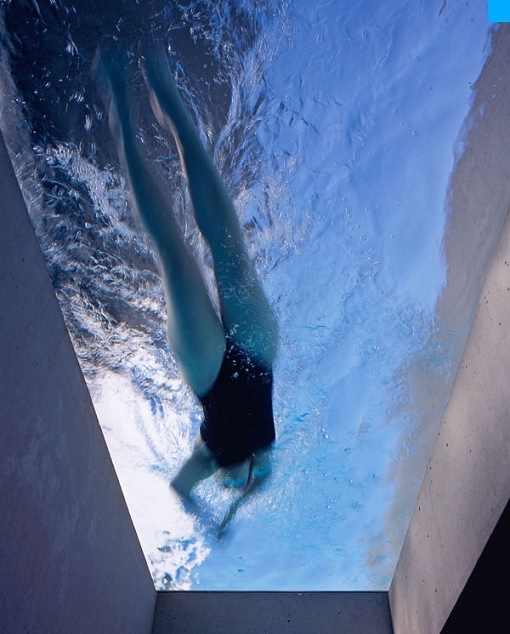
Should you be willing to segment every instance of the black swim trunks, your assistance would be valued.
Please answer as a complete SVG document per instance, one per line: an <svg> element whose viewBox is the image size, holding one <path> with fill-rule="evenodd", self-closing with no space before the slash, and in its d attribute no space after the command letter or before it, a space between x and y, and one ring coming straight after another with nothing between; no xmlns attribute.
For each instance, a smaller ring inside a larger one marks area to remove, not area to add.
<svg viewBox="0 0 510 634"><path fill-rule="evenodd" d="M220 466L225 467L241 462L251 457L253 453L269 447L275 439L275 432L272 407L272 386L273 382L272 369L267 369L238 347L231 339L227 337L227 345L221 368L214 384L207 394L200 399L204 410L204 419L200 429L202 438Z"/></svg>

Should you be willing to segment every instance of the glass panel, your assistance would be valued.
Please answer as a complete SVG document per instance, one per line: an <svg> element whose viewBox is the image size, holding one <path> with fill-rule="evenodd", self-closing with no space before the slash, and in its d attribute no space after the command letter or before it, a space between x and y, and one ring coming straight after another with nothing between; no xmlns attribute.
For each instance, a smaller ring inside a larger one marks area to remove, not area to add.
<svg viewBox="0 0 510 634"><path fill-rule="evenodd" d="M388 587L475 306L464 307L453 330L435 311L448 279L442 243L448 224L449 179L463 150L474 83L488 53L489 30L485 3L391 0L270 1L92 2L60 0L44 3L3 3L1 17L2 126L92 398L157 588L225 590L374 590ZM272 479L238 509L223 539L217 538L217 527L236 495L211 478L196 489L201 516L188 512L169 488L169 482L189 453L201 422L201 410L168 351L164 294L155 251L133 210L91 69L98 42L118 41L130 51L138 134L154 167L166 180L169 199L211 289L213 280L210 257L193 223L176 148L153 119L137 58L146 51L148 36L170 47L182 91L236 203L250 252L279 322L281 336L275 374L274 405L278 435Z"/></svg>

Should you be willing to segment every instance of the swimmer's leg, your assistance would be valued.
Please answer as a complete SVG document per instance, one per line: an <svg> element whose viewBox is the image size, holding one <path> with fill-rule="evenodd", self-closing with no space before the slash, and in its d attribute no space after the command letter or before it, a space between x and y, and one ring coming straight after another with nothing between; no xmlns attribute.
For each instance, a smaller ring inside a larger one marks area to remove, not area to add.
<svg viewBox="0 0 510 634"><path fill-rule="evenodd" d="M218 470L218 466L211 451L209 450L199 434L195 441L192 454L189 459L185 462L171 483L172 488L185 500L188 500L192 489L199 482L211 476Z"/></svg>
<svg viewBox="0 0 510 634"><path fill-rule="evenodd" d="M244 243L240 224L232 201L211 158L202 144L198 132L181 99L174 81L166 52L161 48L152 51L145 61L145 76L151 95L151 103L158 120L172 131L178 147L182 165L186 176L197 223L211 249L221 306L222 318L225 329L246 351L254 354L260 362L269 367L274 360L278 337L276 320L262 289Z"/></svg>
<svg viewBox="0 0 510 634"><path fill-rule="evenodd" d="M156 244L163 269L167 300L169 342L186 380L194 392L200 396L206 393L212 385L221 365L225 348L225 336L223 327L214 310L197 265L188 251L174 216L171 201L158 180L151 172L136 134L131 111L131 103L127 90L127 72L124 63L116 57L109 62L102 61L102 71L109 87L110 97L110 125L116 141L120 157L124 164L138 212L148 232Z"/></svg>

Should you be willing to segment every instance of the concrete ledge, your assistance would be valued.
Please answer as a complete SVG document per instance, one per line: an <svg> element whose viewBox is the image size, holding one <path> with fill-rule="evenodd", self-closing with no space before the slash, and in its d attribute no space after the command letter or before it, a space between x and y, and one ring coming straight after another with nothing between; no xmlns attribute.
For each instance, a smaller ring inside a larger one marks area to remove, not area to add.
<svg viewBox="0 0 510 634"><path fill-rule="evenodd" d="M502 27L494 36L493 52L478 82L478 103L483 105L469 134L466 154L458 166L452 196L459 197L463 205L453 210L459 223L494 217L497 224L503 210L507 216L499 243L484 285L480 302L460 364L444 417L403 546L389 594L395 634L437 634L441 631L469 578L510 497L510 218L507 213L510 203L509 189L510 157L508 150L510 139L510 30ZM469 241L463 244L473 260L480 256ZM478 207L465 213L465 206L472 205L474 200Z"/></svg>
<svg viewBox="0 0 510 634"><path fill-rule="evenodd" d="M158 592L153 634L166 634L174 631L183 634L195 634L199 632L210 634L236 634L243 632L266 634L282 634L286 632L294 634L331 634L345 631L351 634L391 634L392 630L387 592L313 592L307 593L281 592Z"/></svg>
<svg viewBox="0 0 510 634"><path fill-rule="evenodd" d="M0 134L0 543L0 631L12 634L31 632L35 634L110 632L141 634L151 631L156 593L118 482L39 247Z"/></svg>

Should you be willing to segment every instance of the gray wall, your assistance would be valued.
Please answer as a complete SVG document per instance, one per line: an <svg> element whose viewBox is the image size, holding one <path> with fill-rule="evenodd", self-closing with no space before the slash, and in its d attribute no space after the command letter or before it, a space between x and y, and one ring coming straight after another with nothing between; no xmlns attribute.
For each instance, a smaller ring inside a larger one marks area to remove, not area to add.
<svg viewBox="0 0 510 634"><path fill-rule="evenodd" d="M344 632L350 634L392 634L388 597L386 592L184 592L160 592L158 596L154 626L154 634L167 634L171 632L182 634L252 634L338 634Z"/></svg>
<svg viewBox="0 0 510 634"><path fill-rule="evenodd" d="M499 227L503 225L503 231L483 288L480 302L460 364L444 417L403 546L390 591L390 604L396 634L439 634L462 591L510 496L510 218L508 214L510 201L510 27L504 25L494 34L493 51L477 84L477 91L465 153L452 178L452 225L464 253L459 254L467 264L457 267L459 289L469 281L470 260L479 262L488 239L493 239L481 227L493 225L499 235Z"/></svg>
<svg viewBox="0 0 510 634"><path fill-rule="evenodd" d="M151 631L156 594L78 364L36 239L3 142L0 135L0 542L0 631L12 634L20 632L49 633L142 633Z"/></svg>

